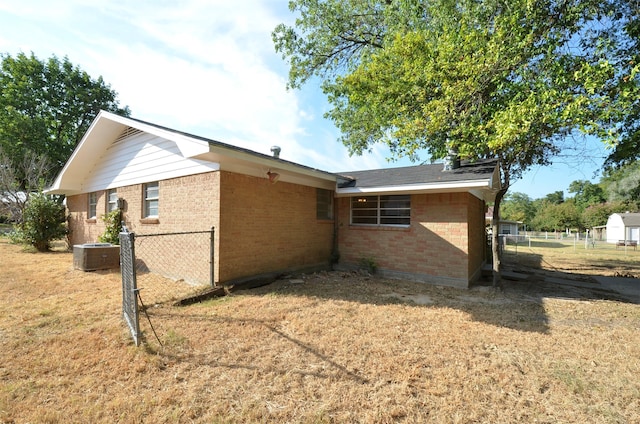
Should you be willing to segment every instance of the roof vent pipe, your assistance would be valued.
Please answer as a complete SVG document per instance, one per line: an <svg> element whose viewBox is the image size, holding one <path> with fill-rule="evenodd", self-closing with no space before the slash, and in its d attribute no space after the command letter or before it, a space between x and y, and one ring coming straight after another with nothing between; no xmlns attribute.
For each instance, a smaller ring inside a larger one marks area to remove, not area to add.
<svg viewBox="0 0 640 424"><path fill-rule="evenodd" d="M270 150L273 154L274 159L275 158L279 158L281 150L282 149L278 146L274 146L276 145L272 146Z"/></svg>
<svg viewBox="0 0 640 424"><path fill-rule="evenodd" d="M458 151L456 147L450 146L448 149L448 154L444 160L444 166L443 171L449 171L460 168L460 159L458 155Z"/></svg>

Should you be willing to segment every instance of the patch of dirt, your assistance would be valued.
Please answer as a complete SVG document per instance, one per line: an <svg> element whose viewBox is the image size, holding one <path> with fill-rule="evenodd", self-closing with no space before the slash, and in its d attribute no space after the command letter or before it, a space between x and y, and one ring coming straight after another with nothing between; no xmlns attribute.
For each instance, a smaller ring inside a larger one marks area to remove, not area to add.
<svg viewBox="0 0 640 424"><path fill-rule="evenodd" d="M434 303L430 296L423 294L419 294L411 295L392 292L388 294L383 295L383 297L388 298L396 299L405 302L410 302L417 305L429 305Z"/></svg>

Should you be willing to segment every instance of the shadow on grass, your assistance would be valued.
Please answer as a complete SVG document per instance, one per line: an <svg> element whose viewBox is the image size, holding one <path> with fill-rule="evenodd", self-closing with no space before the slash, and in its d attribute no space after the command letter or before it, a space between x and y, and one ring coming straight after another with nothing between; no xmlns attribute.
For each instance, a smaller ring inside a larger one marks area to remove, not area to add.
<svg viewBox="0 0 640 424"><path fill-rule="evenodd" d="M505 289L527 296L539 299L550 298L557 298L579 300L607 300L628 303L638 304L638 295L632 290L619 291L620 281L627 283L628 287L634 287L640 290L640 280L624 273L630 266L629 260L605 258L590 258L579 260L572 258L567 259L559 258L553 261L562 265L562 270L544 260L542 255L534 252L521 250L517 253L509 252L503 256L503 263L505 270L503 274ZM617 276L619 281L607 282L611 277L596 279L592 274L609 274L616 278L616 270L623 270L623 273ZM587 268L591 274L583 273Z"/></svg>
<svg viewBox="0 0 640 424"><path fill-rule="evenodd" d="M581 301L606 300L628 303L639 303L636 299L600 283L589 275L550 269L544 262L541 254L522 252L517 255L507 253L503 259L503 290L492 288L490 275L481 280L468 290L459 289L401 280L383 279L360 272L340 272L336 271L281 279L265 286L244 291L251 294L262 295L271 294L301 296L378 305L402 304L422 308L452 308L469 314L473 320L525 332L547 333L549 329L549 318L544 306L544 300L549 298L566 299ZM607 260L600 263L594 263L593 267L606 267L611 265ZM640 283L637 279L630 279L630 284Z"/></svg>
<svg viewBox="0 0 640 424"><path fill-rule="evenodd" d="M361 375L357 370L353 370L334 359L311 342L302 340L284 332L278 328L278 321L246 318L234 318L226 316L216 316L200 314L191 314L182 310L178 312L173 309L165 309L151 313L151 319L159 318L164 320L173 318L186 319L196 325L203 323L208 326L228 328L235 326L259 328L266 339L270 335L294 346L310 355L325 365L320 369L309 371L287 367L269 366L268 372L284 376L293 374L329 380L339 378L353 381L359 384L369 384L369 380ZM164 357L179 361L190 361L199 365L206 365L217 368L224 368L232 370L263 371L265 367L241 360L222 360L209 353L197 354L180 354L181 346L175 346L176 342L169 340L168 336L159 336L165 340L160 347L153 346L154 342L143 332L142 340L144 348L148 353L155 354L161 353Z"/></svg>
<svg viewBox="0 0 640 424"><path fill-rule="evenodd" d="M473 320L522 331L545 333L549 331L548 318L542 304L542 297L523 294L521 286L517 291L508 284L504 292L488 286L488 282L473 287L469 290L459 289L403 280L384 279L361 272L347 272L333 271L279 279L270 284L255 288L234 291L234 294L241 294L262 296L277 295L332 300L382 306L391 305L411 306L417 308L444 309L456 309L469 314Z"/></svg>
<svg viewBox="0 0 640 424"><path fill-rule="evenodd" d="M639 304L638 298L626 295L609 286L600 283L591 276L583 273L556 269L544 261L543 255L530 251L522 250L516 254L507 250L503 256L503 290L491 288L491 275L487 275L468 290L459 289L409 281L378 278L363 272L348 272L336 271L280 278L274 277L261 286L242 290L231 288L234 293L254 295L280 295L343 301L374 305L407 305L418 308L451 308L467 313L474 321L525 332L547 333L549 329L549 318L544 306L544 300L552 298L582 301L603 300ZM589 266L593 269L620 269L624 262L611 259L601 260L592 260ZM638 279L629 279L629 284L640 284ZM194 302L206 301L208 295Z"/></svg>
<svg viewBox="0 0 640 424"><path fill-rule="evenodd" d="M628 301L601 287L588 276L543 270L541 254L523 253L517 257L506 255L504 291L494 290L487 279L468 290L458 289L408 281L384 279L361 272L321 272L314 274L287 277L259 287L232 292L233 296L273 296L274 302L287 297L288 306L271 315L261 315L259 311L241 318L205 313L200 309L192 309L188 306L150 309L151 319L166 323L173 319L186 320L189 326L205 325L213 331L232 331L237 327L254 327L253 337L266 340L273 339L290 345L325 365L321 368L307 369L303 367L292 369L277 362L268 366L267 370L272 374L310 376L323 379L342 379L364 384L369 382L363 373L350 365L348 360L333 357L329 348L307 336L297 336L281 328L281 320L290 313L295 314L302 308L326 300L338 301L336 308L365 311L370 308L356 309L345 303L357 303L369 306L402 306L403 308L387 308L382 312L390 314L388 319L403 322L397 318L407 307L423 309L427 313L418 315L425 317L424 326L439 325L428 318L441 319L438 310L456 310L468 315L460 317L459 329L468 329L465 319L522 332L545 334L550 332L550 319L545 308L545 299L554 298L582 301L606 299L620 301ZM183 354L179 338L173 337L172 341L159 329L160 335L165 344L163 356L170 358L175 350L175 360L186 361L232 370L242 369L250 372L264 370L265 366L240 358L218 358L209 352L197 353L187 350ZM212 302L233 301L233 298L221 298ZM350 326L350 321L344 320L339 325ZM324 325L319 316L316 325ZM538 269L531 271L530 267L537 264ZM337 316L349 316L343 311Z"/></svg>

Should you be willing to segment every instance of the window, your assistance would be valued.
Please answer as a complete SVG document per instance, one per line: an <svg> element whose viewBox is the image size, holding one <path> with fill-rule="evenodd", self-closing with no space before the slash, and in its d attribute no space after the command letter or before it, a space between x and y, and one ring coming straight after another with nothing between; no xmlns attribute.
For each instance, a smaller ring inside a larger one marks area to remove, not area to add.
<svg viewBox="0 0 640 424"><path fill-rule="evenodd" d="M118 199L117 190L115 189L109 189L107 193L107 212L111 212L117 209L118 209Z"/></svg>
<svg viewBox="0 0 640 424"><path fill-rule="evenodd" d="M360 225L391 225L406 226L410 225L410 211L411 195L384 195L382 196L360 196L351 198L351 224Z"/></svg>
<svg viewBox="0 0 640 424"><path fill-rule="evenodd" d="M144 217L158 217L159 193L159 187L158 182L153 182L144 185Z"/></svg>
<svg viewBox="0 0 640 424"><path fill-rule="evenodd" d="M93 193L89 193L88 200L88 213L87 218L92 219L92 218L96 218L97 214L97 192L91 192Z"/></svg>
<svg viewBox="0 0 640 424"><path fill-rule="evenodd" d="M333 191L324 189L316 188L317 202L317 220L333 220L333 203L334 195Z"/></svg>

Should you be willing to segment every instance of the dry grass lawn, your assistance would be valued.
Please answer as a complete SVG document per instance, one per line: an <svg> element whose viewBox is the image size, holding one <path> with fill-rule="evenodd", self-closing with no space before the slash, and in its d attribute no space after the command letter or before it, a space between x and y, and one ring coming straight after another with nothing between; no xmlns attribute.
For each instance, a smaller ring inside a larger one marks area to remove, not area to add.
<svg viewBox="0 0 640 424"><path fill-rule="evenodd" d="M118 272L86 273L72 269L72 255L63 251L37 255L0 239L0 423L189 423L283 422L300 423L426 423L578 423L640 423L640 305L588 295L539 294L534 288L510 283L503 293L482 286L466 291L336 272L278 281L272 285L185 307L172 306L172 302L148 302L148 312L162 346L145 320L141 322L146 341L136 349L121 318L121 285ZM625 266L633 268L636 257L623 259ZM540 250L527 259L546 256Z"/></svg>

